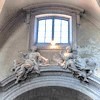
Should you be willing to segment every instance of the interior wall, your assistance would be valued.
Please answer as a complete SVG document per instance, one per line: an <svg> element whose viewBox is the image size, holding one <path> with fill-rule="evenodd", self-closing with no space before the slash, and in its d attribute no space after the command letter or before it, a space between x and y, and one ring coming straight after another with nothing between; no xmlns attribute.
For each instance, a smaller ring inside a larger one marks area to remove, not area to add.
<svg viewBox="0 0 100 100"><path fill-rule="evenodd" d="M90 21L85 17L83 17L81 18L80 31L77 35L78 52L80 56L84 59L85 58L92 59L95 63L96 61L96 66L94 74L95 75L99 77L100 77L100 73L99 75L100 71L100 67L99 69L100 65L100 29L97 27Z"/></svg>
<svg viewBox="0 0 100 100"><path fill-rule="evenodd" d="M0 80L2 80L8 76L12 74L11 69L13 66L13 60L18 58L19 54L19 52L24 51L28 50L27 49L27 47L28 41L27 43L28 39L27 41L28 37L28 29L27 25L23 20L19 20L19 22L16 22L15 25L14 25L7 31L1 34L0 35Z"/></svg>
<svg viewBox="0 0 100 100"><path fill-rule="evenodd" d="M77 41L79 46L84 46L89 44L90 43L90 39L91 40L98 44L99 43L100 45L99 41L100 43L100 29L96 27L93 23L86 18L85 17L81 17L80 24L80 32L77 36L79 37L77 37L78 41Z"/></svg>
<svg viewBox="0 0 100 100"><path fill-rule="evenodd" d="M28 44L29 38L28 40L29 35L29 31L28 26L23 20L16 22L14 26L10 29L7 31L1 34L0 35L0 81L7 77L8 76L12 74L11 69L13 66L13 60L18 58L19 52L22 51L22 52L28 50ZM81 20L80 31L77 35L77 43L79 47L80 45L79 51L82 51L82 54L84 54L84 47L92 46L92 45L97 47L95 48L93 46L93 48L97 50L98 50L98 52L94 52L100 54L100 41L99 43L100 39L100 30L88 20L86 18L82 17ZM94 57L94 55L89 48L88 51L89 51L91 55L87 55L90 57ZM97 59L97 56L100 57L96 54L95 55L95 59ZM92 48L92 47L89 47L91 48ZM45 55L44 53L43 55Z"/></svg>

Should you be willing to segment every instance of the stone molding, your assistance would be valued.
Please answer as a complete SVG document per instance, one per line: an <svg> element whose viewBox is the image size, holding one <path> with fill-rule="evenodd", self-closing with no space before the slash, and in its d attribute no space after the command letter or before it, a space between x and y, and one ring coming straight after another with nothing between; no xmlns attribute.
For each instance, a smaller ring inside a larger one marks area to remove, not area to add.
<svg viewBox="0 0 100 100"><path fill-rule="evenodd" d="M2 90L0 94L1 94L3 98L1 99L4 100L12 100L23 93L27 91L29 91L36 88L50 86L54 86L70 88L78 91L90 97L94 100L99 100L100 96L100 84L99 80L95 79L97 78L93 76L89 77L90 84L89 82L89 84L83 83L82 83L71 75L70 71L64 70L61 68L57 66L52 66L48 67L41 67L41 76L34 75L30 75L30 79L29 77L28 79L17 84L14 84L14 77L15 79L14 75L11 76L7 78L1 82L1 86Z"/></svg>
<svg viewBox="0 0 100 100"><path fill-rule="evenodd" d="M30 11L35 10L35 11L41 8L43 9L46 8L51 8L56 7L62 9L60 8L65 8L63 9L67 10L78 13L80 12L84 12L84 9L80 8L81 7L76 7L72 5L68 5L63 3L63 4L58 2L54 3L55 2L51 3L43 2L45 3L39 3L31 5L28 6L23 8L25 10Z"/></svg>

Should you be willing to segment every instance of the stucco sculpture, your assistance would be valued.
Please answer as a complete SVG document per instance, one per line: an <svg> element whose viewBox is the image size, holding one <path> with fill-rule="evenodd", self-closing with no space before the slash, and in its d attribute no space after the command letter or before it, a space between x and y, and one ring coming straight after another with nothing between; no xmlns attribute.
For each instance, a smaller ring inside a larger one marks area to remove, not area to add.
<svg viewBox="0 0 100 100"><path fill-rule="evenodd" d="M25 80L23 79L27 78L27 75L32 72L33 73L34 72L38 74L40 74L40 70L39 66L46 65L48 61L48 59L44 58L46 57L41 56L39 52L37 52L37 47L33 47L30 52L26 53L28 54L20 53L24 56L23 57L24 62L21 63L21 61L14 60L14 68L13 66L12 71L14 71L16 76L16 82L14 83L18 83L20 79L21 80Z"/></svg>
<svg viewBox="0 0 100 100"><path fill-rule="evenodd" d="M80 66L81 65L77 63L79 62L75 62L77 69L78 67L79 73L78 78L82 81L89 83L88 77L93 74L94 70L96 66L96 63L93 61L89 59L85 59L85 63L84 67ZM81 62L80 61L80 63L81 63Z"/></svg>
<svg viewBox="0 0 100 100"><path fill-rule="evenodd" d="M70 70L72 74L80 80L81 81L85 81L83 82L89 83L88 77L91 75L92 75L94 69L96 65L96 63L92 61L92 62L88 59L86 59L85 64L86 65L81 65L81 61L80 63L77 58L77 55L74 54L72 49L71 46L67 46L65 51L63 52L62 50L59 54L60 56L59 57L61 58L57 58L53 59L58 63L58 66L59 64L62 68ZM82 67L83 66L85 67Z"/></svg>

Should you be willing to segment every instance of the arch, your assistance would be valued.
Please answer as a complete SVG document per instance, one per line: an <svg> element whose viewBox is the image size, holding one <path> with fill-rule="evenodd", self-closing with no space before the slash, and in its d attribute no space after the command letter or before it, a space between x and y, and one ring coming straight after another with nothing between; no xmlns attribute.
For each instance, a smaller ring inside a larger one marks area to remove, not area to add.
<svg viewBox="0 0 100 100"><path fill-rule="evenodd" d="M99 95L96 93L98 92L86 84L83 84L79 82L79 80L69 77L63 76L43 76L41 77L37 77L31 80L29 80L25 83L24 81L24 84L18 84L14 86L4 93L4 95L3 100L13 100L20 95L26 92L34 89L43 87L52 86L63 87L72 89L80 92L83 93L83 94L88 96L94 100L99 100L98 97L99 99Z"/></svg>
<svg viewBox="0 0 100 100"><path fill-rule="evenodd" d="M33 90L31 90L20 95L16 98L13 100L66 100L68 97L68 100L85 100L83 99L88 100L93 100L91 98L85 95L84 94L72 89L67 88L63 87L53 86L49 86L51 87L45 87L37 88Z"/></svg>

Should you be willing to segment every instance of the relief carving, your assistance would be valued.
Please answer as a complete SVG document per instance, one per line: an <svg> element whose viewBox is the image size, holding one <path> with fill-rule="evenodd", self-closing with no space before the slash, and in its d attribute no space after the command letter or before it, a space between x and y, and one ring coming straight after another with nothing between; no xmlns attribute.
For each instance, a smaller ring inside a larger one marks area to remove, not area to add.
<svg viewBox="0 0 100 100"><path fill-rule="evenodd" d="M85 59L84 64L82 63L83 59L80 58L78 54L75 54L72 48L70 47L72 46L67 46L65 50L63 50L59 53L53 56L53 60L57 63L53 65L56 65L59 66L64 69L67 70L69 70L73 76L77 78L82 82L90 83L89 82L88 77L93 74L94 70L96 66L96 63L90 59ZM21 61L15 60L13 62L13 66L12 70L15 74L16 75L16 79L15 83L17 83L21 80L23 80L27 78L30 72L31 73L37 73L39 75L41 74L40 70L40 66L46 66L51 65L52 67L52 64L50 64L48 63L48 59L44 57L38 52L37 51L37 47L33 47L30 52L29 50L28 53L23 53L21 52L22 57L22 61L20 60Z"/></svg>
<svg viewBox="0 0 100 100"><path fill-rule="evenodd" d="M39 66L47 66L48 65L47 62L48 64L48 59L47 59L44 57L38 52L37 51L37 47L33 47L30 52L26 53L27 54L21 53L23 57L22 61L23 59L23 62L16 60L13 61L14 68L13 66L12 70L15 74L16 75L16 79L15 83L17 83L21 80L22 80L26 79L29 73L33 73L34 72L38 74L40 74L40 70Z"/></svg>
<svg viewBox="0 0 100 100"><path fill-rule="evenodd" d="M57 59L57 56L54 56L54 61L56 61L58 65L62 66L60 67L66 70L67 68L70 72L71 70L71 72L73 75L74 76L79 79L79 80L84 82L89 83L88 76L89 78L90 74L91 76L95 68L96 64L95 62L88 59L85 60L85 64L82 65L80 61L79 62L79 57L76 56L79 56L74 54L72 49L71 46L67 46L65 51L61 51L58 55L59 55Z"/></svg>

